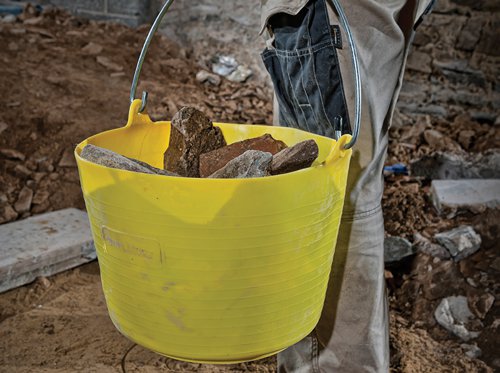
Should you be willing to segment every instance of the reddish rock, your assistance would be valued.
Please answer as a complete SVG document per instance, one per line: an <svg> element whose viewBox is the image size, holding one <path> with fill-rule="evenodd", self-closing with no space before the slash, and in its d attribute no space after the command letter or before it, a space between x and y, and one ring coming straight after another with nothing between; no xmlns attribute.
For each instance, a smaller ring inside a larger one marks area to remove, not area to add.
<svg viewBox="0 0 500 373"><path fill-rule="evenodd" d="M270 168L272 160L272 154L268 152L264 152L256 150L249 150L230 161L222 168L208 177L211 178L243 178L262 177L270 175Z"/></svg>
<svg viewBox="0 0 500 373"><path fill-rule="evenodd" d="M272 162L271 171L273 175L281 174L296 171L305 168L310 167L319 154L319 148L314 140L306 140L295 145L295 146L287 148L274 155Z"/></svg>
<svg viewBox="0 0 500 373"><path fill-rule="evenodd" d="M11 205L7 204L5 205L0 207L0 224L6 223L15 220L18 216L17 212L13 209Z"/></svg>
<svg viewBox="0 0 500 373"><path fill-rule="evenodd" d="M165 153L164 164L165 169L187 177L199 177L199 163L200 155L222 147L226 145L221 129L214 127L210 119L197 109L190 107L184 107L173 116L169 146Z"/></svg>
<svg viewBox="0 0 500 373"><path fill-rule="evenodd" d="M223 167L230 161L249 150L256 150L270 153L273 155L279 152L287 147L285 143L279 140L274 139L269 133L262 136L241 141L229 145L204 154L200 155L199 172L201 177L207 177Z"/></svg>

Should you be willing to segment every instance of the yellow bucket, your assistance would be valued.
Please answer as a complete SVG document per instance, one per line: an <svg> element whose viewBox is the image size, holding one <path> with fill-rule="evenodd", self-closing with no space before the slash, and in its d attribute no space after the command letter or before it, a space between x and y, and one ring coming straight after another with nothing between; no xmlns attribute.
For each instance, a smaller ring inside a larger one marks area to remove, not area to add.
<svg viewBox="0 0 500 373"><path fill-rule="evenodd" d="M141 100L136 100L131 104L128 122L125 127L97 134L80 143L75 150L81 183L101 270L102 284L111 320L120 332L135 342L161 354L181 360L217 363L230 363L257 359L277 353L305 337L315 326L319 319L325 296L343 204L351 150L343 147L351 138L347 134L338 141L291 128L254 125L218 124L229 144L268 133L290 146L307 139L314 139L319 147L319 158L312 167L292 173L262 178L242 179L201 179L144 174L101 166L82 159L79 155L86 144L94 144L161 168L170 133L170 122L152 122L148 115L140 112Z"/></svg>

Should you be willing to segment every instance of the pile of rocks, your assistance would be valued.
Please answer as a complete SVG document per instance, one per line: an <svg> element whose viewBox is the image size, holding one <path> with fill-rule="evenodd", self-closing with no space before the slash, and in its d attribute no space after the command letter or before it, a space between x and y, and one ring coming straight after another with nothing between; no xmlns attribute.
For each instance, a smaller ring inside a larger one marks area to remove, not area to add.
<svg viewBox="0 0 500 373"><path fill-rule="evenodd" d="M171 176L214 178L243 178L262 177L287 173L310 167L318 156L319 152L318 146L314 140L305 140L289 148L283 141L274 139L270 134L241 141L228 145L220 129L214 126L210 119L197 109L190 107L185 107L173 116L169 145L164 157L164 169L158 169L144 162L123 156L114 152L90 144L85 146L81 154L84 159L109 167L144 173Z"/></svg>

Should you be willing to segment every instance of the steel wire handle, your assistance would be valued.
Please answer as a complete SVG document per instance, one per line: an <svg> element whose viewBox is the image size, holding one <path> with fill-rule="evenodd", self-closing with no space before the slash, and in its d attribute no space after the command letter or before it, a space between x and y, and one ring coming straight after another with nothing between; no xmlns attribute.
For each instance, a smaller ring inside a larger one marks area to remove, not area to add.
<svg viewBox="0 0 500 373"><path fill-rule="evenodd" d="M356 47L350 27L343 9L338 0L331 0L339 16L339 21L345 30L350 47L354 73L355 89L355 116L354 127L351 140L343 147L348 150L356 143L359 133L361 122L361 102L362 98L361 91L361 78L359 66L359 61ZM130 94L130 104L135 100L135 98L139 79L143 63L148 49L152 39L166 13L172 4L174 0L167 0L154 21L150 30L147 36L139 57L132 82ZM143 112L147 104L148 92L143 90L142 97L142 103L139 112Z"/></svg>

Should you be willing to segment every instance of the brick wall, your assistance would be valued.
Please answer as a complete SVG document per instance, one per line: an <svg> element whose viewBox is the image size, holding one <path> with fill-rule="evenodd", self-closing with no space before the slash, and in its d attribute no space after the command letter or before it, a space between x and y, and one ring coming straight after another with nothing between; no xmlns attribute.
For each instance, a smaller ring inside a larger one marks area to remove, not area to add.
<svg viewBox="0 0 500 373"><path fill-rule="evenodd" d="M151 1L147 0L61 0L41 0L40 3L52 5L70 10L74 14L89 18L100 20L109 20L121 22L133 27L135 27L143 23L151 20L152 12Z"/></svg>

